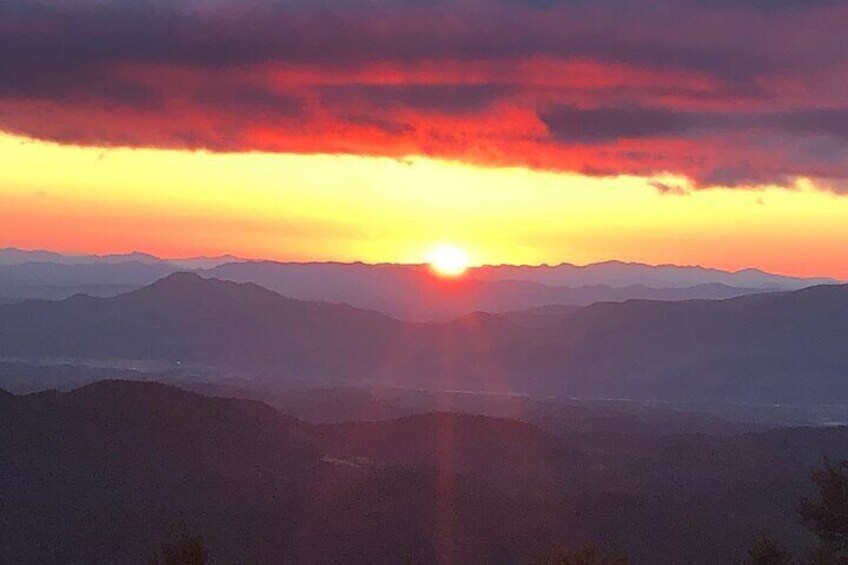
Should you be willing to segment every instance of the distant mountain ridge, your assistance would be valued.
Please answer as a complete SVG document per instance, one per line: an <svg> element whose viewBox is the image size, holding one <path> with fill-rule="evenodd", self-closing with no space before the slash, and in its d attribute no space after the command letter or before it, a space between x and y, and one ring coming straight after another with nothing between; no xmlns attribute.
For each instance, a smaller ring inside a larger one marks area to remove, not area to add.
<svg viewBox="0 0 848 565"><path fill-rule="evenodd" d="M521 280L556 286L575 286L606 285L618 287L637 285L651 286L656 288L693 286L712 283L738 287L751 287L773 289L787 289L813 285L839 283L838 279L826 277L798 277L769 273L753 268L731 271L693 265L684 266L667 264L657 265L612 260L582 265L564 263L553 265L485 265L470 269L475 280ZM45 250L29 250L10 247L0 249L0 266L35 262L74 265L97 263L118 263L133 262L159 264L166 263L186 269L213 269L220 265L246 263L257 265L270 264L305 269L331 269L336 274L346 271L358 271L373 269L384 271L394 268L417 271L426 270L426 265L324 261L294 262L247 259L229 255L163 259L148 253L138 252L102 255L88 254L66 254Z"/></svg>
<svg viewBox="0 0 848 565"><path fill-rule="evenodd" d="M27 263L52 263L66 265L86 265L100 263L110 264L134 262L148 264L170 264L184 269L209 268L227 262L235 262L243 260L232 255L225 255L213 257L195 257L163 259L148 253L135 251L129 253L100 255L94 254L74 254L60 253L47 250L28 250L11 247L0 248L0 266L15 265Z"/></svg>
<svg viewBox="0 0 848 565"><path fill-rule="evenodd" d="M658 265L613 260L580 266L568 263L554 265L522 266L501 265L479 267L474 274L479 280L503 280L512 278L554 285L576 286L602 284L620 287L632 285L642 285L661 288L694 286L704 284L718 284L737 287L750 287L775 290L779 289L790 290L816 285L839 283L837 279L825 277L795 277L768 273L758 269L750 268L737 271L728 271L696 265L681 266L668 264Z"/></svg>
<svg viewBox="0 0 848 565"><path fill-rule="evenodd" d="M205 279L195 274L176 273L142 289L111 298L78 296L59 302L39 301L0 305L0 357L15 358L137 359L201 365L274 374L279 378L299 378L317 382L374 382L427 388L609 397L778 401L783 400L848 400L848 346L848 285L819 286L791 292L760 294L724 300L688 300L673 302L639 300L597 303L586 307L520 315L475 314L444 323L411 323L345 305L297 301L257 285Z"/></svg>
<svg viewBox="0 0 848 565"><path fill-rule="evenodd" d="M476 278L476 271L470 271L467 276L456 279L443 279L432 275L427 267L394 265L288 264L269 262L245 262L236 264L227 264L199 272L202 276L242 282L254 282L287 296L307 300L346 303L360 308L376 310L406 320L427 321L452 318L474 311L498 313L550 305L587 305L594 302L638 298L668 300L699 298L726 298L765 291L757 288L737 288L715 283L677 288L653 288L642 285L619 287L600 285L573 287L555 287L535 282L513 279L483 281Z"/></svg>
<svg viewBox="0 0 848 565"><path fill-rule="evenodd" d="M163 260L144 253L102 256L88 255L62 255L46 251L25 251L11 248L0 251L0 304L35 298L57 300L80 294L112 296L148 285L161 278L180 271L191 271L207 278L259 284L285 296L301 300L348 304L359 308L375 310L407 321L431 321L455 318L477 311L499 313L553 305L583 306L596 302L635 299L671 300L720 299L770 291L793 290L819 284L836 284L833 279L807 279L774 275L751 269L733 273L699 267L653 266L613 261L584 266L565 264L553 266L486 266L469 269L464 276L454 279L438 277L425 265L375 264L327 262L292 263L244 260L232 257Z"/></svg>

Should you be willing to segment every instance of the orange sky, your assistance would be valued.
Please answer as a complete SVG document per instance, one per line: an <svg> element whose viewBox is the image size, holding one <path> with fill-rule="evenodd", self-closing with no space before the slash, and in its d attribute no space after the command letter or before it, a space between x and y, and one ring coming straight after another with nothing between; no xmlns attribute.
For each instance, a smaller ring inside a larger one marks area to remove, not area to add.
<svg viewBox="0 0 848 565"><path fill-rule="evenodd" d="M379 157L247 153L227 154L167 150L82 148L41 142L0 134L0 246L105 253L139 250L167 257L226 254L270 259L421 262L436 244L452 243L465 249L473 263L585 263L613 259L654 263L699 264L729 269L755 267L786 274L848 276L848 199L801 184L794 189L714 189L662 195L650 182L687 186L682 178L592 177L515 168L486 168L427 158L392 159Z"/></svg>

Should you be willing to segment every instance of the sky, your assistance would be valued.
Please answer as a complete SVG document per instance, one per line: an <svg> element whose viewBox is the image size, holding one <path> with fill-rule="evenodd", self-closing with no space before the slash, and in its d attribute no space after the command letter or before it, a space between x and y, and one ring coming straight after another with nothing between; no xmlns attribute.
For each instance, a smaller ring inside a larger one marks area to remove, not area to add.
<svg viewBox="0 0 848 565"><path fill-rule="evenodd" d="M140 250L168 257L225 254L271 259L419 262L436 246L447 242L464 248L473 263L584 263L614 259L653 263L700 264L733 270L751 266L786 274L848 276L848 4L834 0L449 0L190 0L182 3L163 0L7 0L0 17L0 246L106 253Z"/></svg>

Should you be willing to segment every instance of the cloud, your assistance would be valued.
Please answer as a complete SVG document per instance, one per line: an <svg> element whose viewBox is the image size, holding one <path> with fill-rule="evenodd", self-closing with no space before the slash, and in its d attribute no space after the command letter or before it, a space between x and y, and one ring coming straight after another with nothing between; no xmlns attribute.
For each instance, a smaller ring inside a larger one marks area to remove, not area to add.
<svg viewBox="0 0 848 565"><path fill-rule="evenodd" d="M573 105L563 105L554 107L539 114L540 118L554 138L566 142L575 141L589 143L600 143L612 141L622 138L646 138L684 133L696 126L698 118L684 113L662 109L630 107L618 108L599 108L581 109Z"/></svg>
<svg viewBox="0 0 848 565"><path fill-rule="evenodd" d="M689 194L689 191L684 187L678 184L672 184L654 180L649 182L649 185L657 190L662 195L667 195L684 196Z"/></svg>
<svg viewBox="0 0 848 565"><path fill-rule="evenodd" d="M247 84L234 86L214 86L200 89L189 94L190 100L200 106L224 112L232 112L244 114L262 119L269 117L290 117L303 115L305 103L303 99Z"/></svg>
<svg viewBox="0 0 848 565"><path fill-rule="evenodd" d="M243 151L332 152L399 157L416 153L489 165L512 165L595 174L685 175L694 187L793 184L798 177L812 178L825 189L841 191L848 183L848 60L842 23L848 19L848 5L834 1L731 2L727 0L662 0L648 4L634 0L249 0L193 0L188 2L95 0L44 1L10 0L0 15L0 130L65 143Z"/></svg>
<svg viewBox="0 0 848 565"><path fill-rule="evenodd" d="M820 109L789 112L776 117L775 121L780 127L791 132L797 132L827 136L848 142L848 108L839 108L837 109Z"/></svg>
<svg viewBox="0 0 848 565"><path fill-rule="evenodd" d="M329 106L342 106L360 102L373 110L382 111L400 109L411 109L420 111L453 114L474 113L485 109L513 90L509 85L488 84L460 85L454 84L442 85L419 84L413 85L375 85L337 85L320 87L320 100Z"/></svg>

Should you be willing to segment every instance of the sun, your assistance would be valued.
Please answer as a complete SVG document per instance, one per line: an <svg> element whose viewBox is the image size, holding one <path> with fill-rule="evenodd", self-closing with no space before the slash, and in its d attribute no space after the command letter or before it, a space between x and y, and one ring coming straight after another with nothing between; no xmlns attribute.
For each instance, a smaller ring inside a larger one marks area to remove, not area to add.
<svg viewBox="0 0 848 565"><path fill-rule="evenodd" d="M428 253L427 258L431 268L434 272L442 276L455 277L462 275L468 267L469 259L467 253L459 247L452 245L444 244L434 248Z"/></svg>

